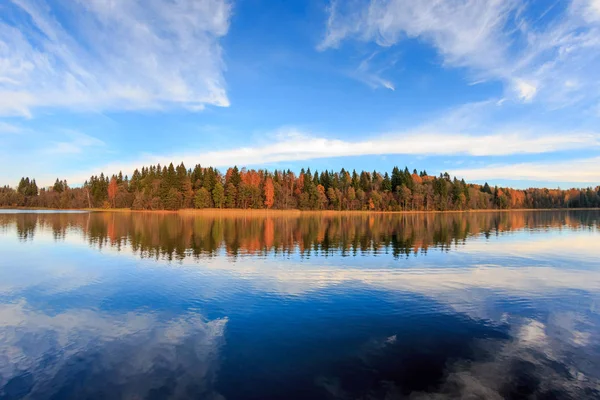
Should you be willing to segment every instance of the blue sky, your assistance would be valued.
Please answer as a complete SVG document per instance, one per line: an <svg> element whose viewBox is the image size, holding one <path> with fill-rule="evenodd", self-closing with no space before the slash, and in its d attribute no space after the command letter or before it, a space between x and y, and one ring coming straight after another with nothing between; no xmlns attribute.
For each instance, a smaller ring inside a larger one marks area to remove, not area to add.
<svg viewBox="0 0 600 400"><path fill-rule="evenodd" d="M10 0L0 3L0 184L16 185L21 176L35 177L41 184L50 184L58 177L79 185L93 173L129 173L142 165L183 161L189 168L197 163L223 169L234 164L251 167L285 168L390 170L396 165L437 173L447 171L467 180L519 187L594 186L600 183L600 0L519 1L515 0L468 0L417 2L409 0L333 1L320 0L277 2L262 0L144 0L109 1Z"/></svg>

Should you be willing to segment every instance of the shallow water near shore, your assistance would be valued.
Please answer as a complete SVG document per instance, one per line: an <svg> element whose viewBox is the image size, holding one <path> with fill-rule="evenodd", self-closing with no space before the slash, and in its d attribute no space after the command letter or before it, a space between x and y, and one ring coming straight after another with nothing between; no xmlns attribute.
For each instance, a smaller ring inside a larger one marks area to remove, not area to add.
<svg viewBox="0 0 600 400"><path fill-rule="evenodd" d="M600 398L600 211L539 211L442 214L204 215L96 212L86 213L0 211L0 399L160 399L164 398L239 399L380 399L503 398Z"/></svg>

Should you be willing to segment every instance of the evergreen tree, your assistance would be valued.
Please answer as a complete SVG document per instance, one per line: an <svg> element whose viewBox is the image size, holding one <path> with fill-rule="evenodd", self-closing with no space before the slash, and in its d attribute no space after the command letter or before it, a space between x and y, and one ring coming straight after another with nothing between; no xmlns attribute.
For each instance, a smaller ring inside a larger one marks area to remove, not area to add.
<svg viewBox="0 0 600 400"><path fill-rule="evenodd" d="M402 176L398 167L396 166L395 166L392 171L391 180L392 189L393 191L397 191L400 186L402 185L403 181Z"/></svg>
<svg viewBox="0 0 600 400"><path fill-rule="evenodd" d="M203 179L204 173L202 168L200 164L197 164L194 168L191 174L191 180L193 185L193 189L196 190L203 186Z"/></svg>
<svg viewBox="0 0 600 400"><path fill-rule="evenodd" d="M491 188L487 182L486 181L484 185L481 189L482 192L485 193L492 194Z"/></svg>
<svg viewBox="0 0 600 400"><path fill-rule="evenodd" d="M28 195L33 196L37 196L39 192L39 190L35 179L33 179L31 183L30 190L30 191L28 194Z"/></svg>
<svg viewBox="0 0 600 400"><path fill-rule="evenodd" d="M358 175L356 171L357 170L353 170L352 175L351 184L355 191L357 191L359 188L360 190L360 183Z"/></svg>
<svg viewBox="0 0 600 400"><path fill-rule="evenodd" d="M414 188L414 182L412 178L412 176L407 167L405 167L403 174L403 183L412 191Z"/></svg>
<svg viewBox="0 0 600 400"><path fill-rule="evenodd" d="M164 208L168 210L177 210L181 208L182 200L182 194L175 188L173 187L169 189L169 190L165 200L163 204L164 204Z"/></svg>
<svg viewBox="0 0 600 400"><path fill-rule="evenodd" d="M381 189L385 192L391 192L392 190L392 184L389 176L387 172L386 172L384 176Z"/></svg>
<svg viewBox="0 0 600 400"><path fill-rule="evenodd" d="M62 193L64 189L62 181L61 181L57 178L53 186L53 191L54 191L58 193Z"/></svg>

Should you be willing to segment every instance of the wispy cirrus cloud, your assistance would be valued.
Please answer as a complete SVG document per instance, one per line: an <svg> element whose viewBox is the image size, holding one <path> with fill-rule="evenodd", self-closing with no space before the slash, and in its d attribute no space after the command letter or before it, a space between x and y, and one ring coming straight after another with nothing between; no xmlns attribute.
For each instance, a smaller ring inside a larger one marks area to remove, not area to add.
<svg viewBox="0 0 600 400"><path fill-rule="evenodd" d="M30 116L35 108L63 108L96 110L117 109L154 109L172 106L179 106L194 110L202 109L206 105L229 106L222 73L224 68L219 39L228 33L231 5L227 0L181 0L174 2L163 0L104 1L100 0L49 3L43 0L11 0L2 6L0 17L0 115L13 115Z"/></svg>
<svg viewBox="0 0 600 400"><path fill-rule="evenodd" d="M105 143L101 140L92 136L73 130L66 130L64 133L68 140L64 141L55 141L49 146L43 149L43 153L56 155L61 154L76 154L81 153L85 148L105 146Z"/></svg>
<svg viewBox="0 0 600 400"><path fill-rule="evenodd" d="M348 75L374 88L378 88L380 87L394 91L395 91L395 86L393 82L383 77L385 71L391 67L389 66L381 67L377 68L374 62L379 52L375 52L370 55L361 61L357 68Z"/></svg>
<svg viewBox="0 0 600 400"><path fill-rule="evenodd" d="M596 72L600 64L600 14L597 0L578 0L548 4L541 2L528 3L516 0L471 0L422 2L407 0L357 0L345 2L332 0L328 9L328 18L324 38L317 47L320 51L337 47L350 38L375 43L382 48L388 48L400 43L405 39L419 39L433 46L439 54L445 66L468 68L474 81L499 80L505 82L508 96L525 102L541 99L558 107L584 100L597 99L600 85ZM531 6L535 3L539 10Z"/></svg>

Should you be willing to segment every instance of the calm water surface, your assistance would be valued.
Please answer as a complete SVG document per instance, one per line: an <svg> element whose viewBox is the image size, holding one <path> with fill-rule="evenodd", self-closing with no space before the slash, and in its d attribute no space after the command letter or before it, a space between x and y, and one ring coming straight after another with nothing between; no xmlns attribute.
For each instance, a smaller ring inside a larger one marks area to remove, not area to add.
<svg viewBox="0 0 600 400"><path fill-rule="evenodd" d="M600 398L600 213L596 211L529 212L420 215L340 215L213 217L170 214L0 212L0 399L419 399L467 398L498 399Z"/></svg>

